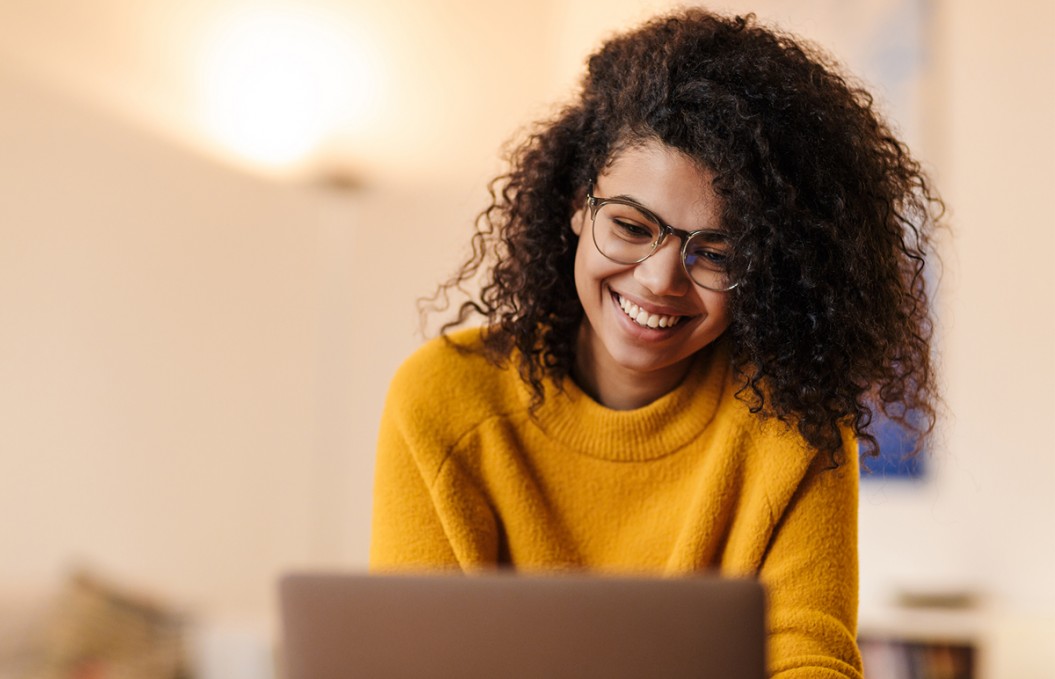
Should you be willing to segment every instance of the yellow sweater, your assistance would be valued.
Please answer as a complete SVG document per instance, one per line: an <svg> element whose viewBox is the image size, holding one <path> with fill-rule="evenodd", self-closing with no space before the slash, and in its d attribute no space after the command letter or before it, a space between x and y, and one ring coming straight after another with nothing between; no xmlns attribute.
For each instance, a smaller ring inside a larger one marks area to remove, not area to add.
<svg viewBox="0 0 1055 679"><path fill-rule="evenodd" d="M562 393L551 388L544 403L532 414L528 408L529 392L514 368L497 369L479 355L462 353L435 339L409 358L394 377L382 420L377 461L370 560L374 569L460 568L466 571L506 564L521 569L569 569L674 575L703 570L762 579L769 591L769 658L772 675L781 679L860 678L861 662L855 639L857 600L857 457L855 442L847 438L844 464L834 470L797 435L775 420L762 421L737 400L728 357L721 348L703 353L682 385L649 405L634 411L612 411L591 400L569 378ZM460 345L479 342L478 330L454 335Z"/></svg>

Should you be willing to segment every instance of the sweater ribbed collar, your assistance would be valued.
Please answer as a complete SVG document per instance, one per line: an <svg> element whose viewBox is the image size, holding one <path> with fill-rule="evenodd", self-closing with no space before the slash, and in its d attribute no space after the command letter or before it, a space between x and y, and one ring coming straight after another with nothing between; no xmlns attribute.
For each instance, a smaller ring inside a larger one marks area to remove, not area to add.
<svg viewBox="0 0 1055 679"><path fill-rule="evenodd" d="M546 398L532 416L536 424L548 437L581 454L613 461L636 462L656 459L676 452L698 437L715 416L730 369L728 352L723 341L698 355L682 383L672 391L642 408L627 411L613 410L598 403L585 393L570 377L564 380L562 391L550 384Z"/></svg>

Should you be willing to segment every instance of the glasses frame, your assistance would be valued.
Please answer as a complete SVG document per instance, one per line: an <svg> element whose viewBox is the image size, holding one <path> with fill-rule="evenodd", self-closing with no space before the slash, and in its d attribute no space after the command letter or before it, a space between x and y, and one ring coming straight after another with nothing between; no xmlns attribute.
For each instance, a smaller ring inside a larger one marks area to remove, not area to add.
<svg viewBox="0 0 1055 679"><path fill-rule="evenodd" d="M715 288L701 283L692 276L686 263L687 254L686 249L690 239L700 234L718 234L724 237L724 233L713 229L701 229L690 232L671 226L649 209L632 200L620 198L601 198L593 195L593 184L592 181L587 190L587 203L591 216L591 238L598 252L611 261L627 265L636 265L651 257L662 245L670 234L681 240L680 259L684 272L694 284L714 292L728 292L737 287L738 281L724 288ZM615 259L601 250L596 238L596 217L600 209L606 204L618 204L628 206L640 211L660 226L660 235L652 244L648 253L635 261L626 262Z"/></svg>

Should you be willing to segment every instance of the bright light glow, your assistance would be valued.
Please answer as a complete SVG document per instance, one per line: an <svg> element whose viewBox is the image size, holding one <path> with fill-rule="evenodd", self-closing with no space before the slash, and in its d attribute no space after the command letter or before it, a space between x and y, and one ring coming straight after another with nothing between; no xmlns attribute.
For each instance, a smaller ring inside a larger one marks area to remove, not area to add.
<svg viewBox="0 0 1055 679"><path fill-rule="evenodd" d="M367 45L355 36L351 27L316 9L275 3L242 6L221 18L207 40L201 64L202 116L209 135L230 152L264 170L281 173L301 170L330 134L368 116L377 96L378 75Z"/></svg>

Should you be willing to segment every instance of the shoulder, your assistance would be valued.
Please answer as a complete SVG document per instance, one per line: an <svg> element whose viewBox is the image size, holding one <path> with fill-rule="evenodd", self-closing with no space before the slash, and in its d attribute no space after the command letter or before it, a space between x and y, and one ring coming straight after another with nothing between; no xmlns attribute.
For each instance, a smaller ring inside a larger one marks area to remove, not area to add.
<svg viewBox="0 0 1055 679"><path fill-rule="evenodd" d="M404 361L392 379L386 404L386 416L396 418L401 426L430 432L430 436L455 440L482 422L496 416L525 409L524 388L514 367L510 365L497 365L482 353L482 329L464 330L431 340L423 345Z"/></svg>
<svg viewBox="0 0 1055 679"><path fill-rule="evenodd" d="M744 381L730 368L724 384L720 407L713 426L721 431L724 439L739 449L738 453L753 474L777 496L793 492L797 487L816 476L849 477L856 479L858 464L857 440L848 428L842 427L843 446L837 453L833 465L833 456L812 446L798 430L794 423L780 419L774 415L757 412L740 395Z"/></svg>
<svg viewBox="0 0 1055 679"><path fill-rule="evenodd" d="M504 366L497 365L483 354L482 329L472 328L430 340L420 347L403 362L393 378L391 391L409 396L447 398L476 392L481 389L492 390L499 388L508 380L510 371Z"/></svg>
<svg viewBox="0 0 1055 679"><path fill-rule="evenodd" d="M761 419L756 415L756 422L750 429L751 452L759 479L763 480L768 501L776 516L782 516L792 506L805 502L814 507L818 506L803 498L821 495L828 506L824 511L831 511L847 520L854 518L857 499L859 464L857 440L848 429L843 429L843 446L835 454L812 447L793 425L786 424L774 417Z"/></svg>

